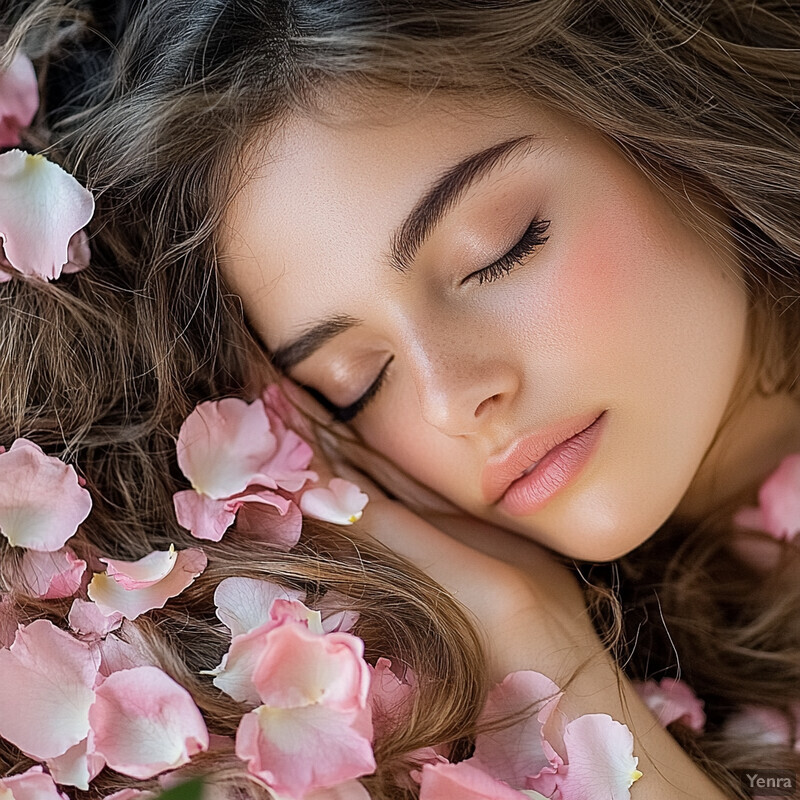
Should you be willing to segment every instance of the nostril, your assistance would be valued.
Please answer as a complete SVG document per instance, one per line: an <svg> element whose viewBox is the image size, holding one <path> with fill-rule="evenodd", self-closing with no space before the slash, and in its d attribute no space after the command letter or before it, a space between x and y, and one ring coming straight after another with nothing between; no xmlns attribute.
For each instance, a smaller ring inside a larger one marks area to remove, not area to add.
<svg viewBox="0 0 800 800"><path fill-rule="evenodd" d="M488 408L501 398L499 393L485 399L479 404L475 410L475 416L476 418L482 415Z"/></svg>

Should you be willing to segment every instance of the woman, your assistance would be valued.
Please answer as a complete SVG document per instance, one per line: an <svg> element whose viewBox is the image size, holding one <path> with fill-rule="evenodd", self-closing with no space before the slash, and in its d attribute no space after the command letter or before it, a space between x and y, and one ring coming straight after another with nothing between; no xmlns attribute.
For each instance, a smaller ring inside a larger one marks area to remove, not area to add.
<svg viewBox="0 0 800 800"><path fill-rule="evenodd" d="M321 574L363 614L358 633L381 653L387 627L403 631L391 650L426 678L418 706L427 715L388 735L370 791L394 797L398 762L418 747L461 741L473 733L486 674L495 682L513 670L536 669L566 688L566 714L606 713L630 724L644 779L630 788L633 798L726 797L742 791L729 769L753 765L752 736L738 740L728 721L746 703L787 711L798 696L797 588L775 566L771 584L736 544L732 515L800 442L800 415L792 391L796 374L798 133L792 114L798 91L797 20L790 7L712 4L667 10L656 4L543 2L428 5L164 3L135 7L102 24L103 38L55 26L60 4L43 3L23 17L8 42L29 34L25 49L48 64L45 113L31 135L98 193L91 269L60 287L11 282L5 360L27 366L4 372L5 440L31 433L44 448L74 454L99 501L84 528L85 539L115 557L137 557L152 546L187 540L172 517L171 496L178 487L171 441L194 404L227 394L251 397L277 365L390 464L340 442L340 450L423 514L420 518L373 490L363 527L423 571L385 572L389 554L325 530L305 529L304 549L286 557L220 543L216 579L243 566L291 584ZM618 563L624 612L595 619L603 634L628 625L636 633L614 655L639 680L680 670L705 702L710 721L702 735L674 725L686 752L660 727L602 649L574 576L534 542L573 559ZM443 586L470 610L489 657L484 674L472 633L461 643L442 621L470 629L422 572ZM185 619L174 607L149 633L166 662L177 645L169 633ZM790 740L758 751L756 767L796 765ZM184 601L200 638L213 584ZM214 667L219 647L185 656L186 672ZM391 465L434 492L421 496ZM471 543L475 550L442 535L431 521ZM215 718L225 717L209 698L199 704ZM361 578L353 568L366 552L369 567ZM783 545L782 567L791 568L793 549Z"/></svg>

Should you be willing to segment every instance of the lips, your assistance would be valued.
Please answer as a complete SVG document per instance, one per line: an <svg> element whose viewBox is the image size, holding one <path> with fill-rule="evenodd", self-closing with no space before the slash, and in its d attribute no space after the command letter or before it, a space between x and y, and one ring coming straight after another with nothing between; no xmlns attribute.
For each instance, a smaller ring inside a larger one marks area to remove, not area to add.
<svg viewBox="0 0 800 800"><path fill-rule="evenodd" d="M500 455L489 459L481 475L481 486L484 498L487 503L493 504L499 501L511 485L524 474L528 473L554 448L586 429L601 416L602 412L595 411L577 416L565 421L561 421L534 434L520 439Z"/></svg>

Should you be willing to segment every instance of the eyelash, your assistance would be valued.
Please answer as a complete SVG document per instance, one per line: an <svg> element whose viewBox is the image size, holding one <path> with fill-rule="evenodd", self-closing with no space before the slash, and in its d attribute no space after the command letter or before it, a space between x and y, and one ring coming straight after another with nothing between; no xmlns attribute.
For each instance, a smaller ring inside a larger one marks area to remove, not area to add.
<svg viewBox="0 0 800 800"><path fill-rule="evenodd" d="M462 285L473 279L477 278L479 285L488 282L492 282L508 274L537 248L546 242L549 237L544 235L550 225L550 220L545 220L537 217L533 220L517 242L509 251L488 266L470 274L461 281Z"/></svg>
<svg viewBox="0 0 800 800"><path fill-rule="evenodd" d="M530 224L515 245L493 263L469 275L461 281L462 285L477 277L479 285L496 280L506 275L539 247L545 243L549 237L544 235L550 225L550 221L536 217ZM316 390L310 387L305 387L314 398L324 406L337 422L345 423L353 420L368 404L376 395L385 381L389 366L395 357L391 357L386 363L371 386L353 403L345 407L336 406Z"/></svg>

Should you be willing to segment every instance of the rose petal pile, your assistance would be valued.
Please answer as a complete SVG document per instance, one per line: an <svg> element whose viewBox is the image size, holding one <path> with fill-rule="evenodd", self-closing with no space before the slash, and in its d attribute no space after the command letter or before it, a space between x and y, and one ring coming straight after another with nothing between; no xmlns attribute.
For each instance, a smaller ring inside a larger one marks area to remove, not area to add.
<svg viewBox="0 0 800 800"><path fill-rule="evenodd" d="M309 468L313 455L311 447L293 430L287 427L276 411L269 393L251 402L234 398L200 403L181 426L177 442L178 464L193 488L173 495L177 521L197 538L218 542L242 511L239 529L258 536L278 549L289 550L297 543L301 532L302 514L339 524L351 524L359 519L368 498L352 483L334 477L327 487L316 486L319 475Z"/></svg>

